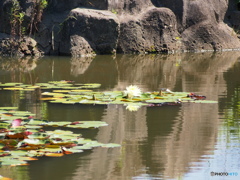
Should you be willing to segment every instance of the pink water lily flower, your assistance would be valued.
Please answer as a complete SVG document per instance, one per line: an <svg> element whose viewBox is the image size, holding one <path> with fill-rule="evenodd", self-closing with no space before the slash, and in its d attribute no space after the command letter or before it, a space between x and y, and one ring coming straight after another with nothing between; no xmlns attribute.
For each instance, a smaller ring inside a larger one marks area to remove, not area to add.
<svg viewBox="0 0 240 180"><path fill-rule="evenodd" d="M15 127L21 126L22 119L14 119L12 122L12 126L10 126L14 128Z"/></svg>

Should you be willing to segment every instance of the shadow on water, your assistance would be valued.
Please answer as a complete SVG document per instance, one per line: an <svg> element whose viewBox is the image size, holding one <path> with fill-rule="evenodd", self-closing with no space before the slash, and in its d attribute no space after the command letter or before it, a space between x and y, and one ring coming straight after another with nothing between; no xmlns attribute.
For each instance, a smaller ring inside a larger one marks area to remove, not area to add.
<svg viewBox="0 0 240 180"><path fill-rule="evenodd" d="M1 82L23 82L28 84L60 80L72 80L82 83L94 82L103 84L100 90L123 90L131 84L137 85L144 91L154 91L164 87L177 91L196 92L207 96L207 99L220 101L218 104L185 104L181 106L153 107L143 107L135 112L128 111L125 106L113 105L104 106L78 105L66 105L50 104L39 101L40 92L23 93L19 92L0 91L0 106L17 106L22 110L26 110L36 113L36 117L53 121L103 120L110 125L90 132L79 130L84 136L105 143L120 143L122 148L98 148L79 154L69 155L62 158L42 158L38 161L30 162L30 166L23 171L28 179L104 179L151 179L158 178L163 179L184 177L187 173L192 179L200 169L205 169L206 173L203 177L208 177L210 169L201 163L209 160L214 154L219 135L219 131L225 108L235 92L235 87L240 84L235 75L239 72L239 52L224 52L219 53L160 55L135 55L99 56L91 58L46 57L36 60L6 59L0 58L0 70ZM22 167L16 167L15 170L0 171L0 174L13 178L12 171L18 172Z"/></svg>

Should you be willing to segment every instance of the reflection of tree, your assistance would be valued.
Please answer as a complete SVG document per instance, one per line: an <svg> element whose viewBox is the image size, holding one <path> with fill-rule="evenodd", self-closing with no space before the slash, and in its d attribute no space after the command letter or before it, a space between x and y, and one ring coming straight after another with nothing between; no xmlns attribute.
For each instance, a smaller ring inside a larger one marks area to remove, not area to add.
<svg viewBox="0 0 240 180"><path fill-rule="evenodd" d="M224 121L223 128L227 130L223 132L227 132L229 133L224 136L227 137L227 138L228 143L230 140L230 138L234 138L239 139L240 131L239 121L240 117L240 80L239 75L235 75L239 72L240 67L240 63L237 63L232 67L230 72L224 75L224 77L228 83L226 95L226 99L222 99L222 103L220 105L220 111L224 118Z"/></svg>

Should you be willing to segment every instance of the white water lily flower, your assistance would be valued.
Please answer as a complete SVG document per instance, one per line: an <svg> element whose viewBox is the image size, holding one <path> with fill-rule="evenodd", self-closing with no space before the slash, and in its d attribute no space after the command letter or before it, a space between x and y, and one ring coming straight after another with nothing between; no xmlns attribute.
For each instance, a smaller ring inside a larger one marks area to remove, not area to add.
<svg viewBox="0 0 240 180"><path fill-rule="evenodd" d="M25 139L21 142L24 142L30 144L40 144L40 140L38 139Z"/></svg>
<svg viewBox="0 0 240 180"><path fill-rule="evenodd" d="M128 105L127 105L126 109L130 111L138 111L138 110L141 106L140 105L130 104Z"/></svg>
<svg viewBox="0 0 240 180"><path fill-rule="evenodd" d="M141 92L142 93L139 87L138 87L134 85L129 85L131 86L128 86L124 92L128 97L129 98L133 98L135 96L141 96Z"/></svg>

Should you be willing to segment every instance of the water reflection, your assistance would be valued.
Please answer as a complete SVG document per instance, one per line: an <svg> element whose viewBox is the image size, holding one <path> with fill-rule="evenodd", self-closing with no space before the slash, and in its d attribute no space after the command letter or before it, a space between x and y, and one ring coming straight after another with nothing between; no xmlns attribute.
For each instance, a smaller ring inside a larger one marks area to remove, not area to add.
<svg viewBox="0 0 240 180"><path fill-rule="evenodd" d="M75 57L71 59L71 74L75 76L77 76L85 73L85 71L90 67L88 66L92 63L93 59L92 57L80 58L82 57L78 58Z"/></svg>
<svg viewBox="0 0 240 180"><path fill-rule="evenodd" d="M0 57L1 81L2 82L21 82L28 78L28 80L29 83L34 84L36 80L31 73L31 71L35 69L37 66L37 62L38 58L36 56L35 58L29 57L20 58Z"/></svg>
<svg viewBox="0 0 240 180"><path fill-rule="evenodd" d="M229 132L237 138L239 131L238 124L239 94L235 87L239 84L235 72L228 76L230 69L240 70L236 66L240 53L236 52L225 52L223 53L187 54L165 55L119 55L115 57L107 56L97 56L93 59L86 58L68 59L64 57L47 57L34 61L33 68L27 68L14 71L7 67L6 60L1 60L0 74L2 82L15 81L27 83L38 82L46 82L52 80L72 80L83 83L94 82L102 84L101 90L123 90L131 84L137 85L144 91L152 91L164 87L177 91L195 92L206 95L208 99L219 100L219 104L186 104L175 107L142 107L135 111L130 111L124 106L111 105L107 106L70 106L43 103L39 102L39 91L28 94L21 94L21 92L14 92L0 91L0 105L10 106L11 105L18 106L23 110L28 110L37 114L37 117L54 121L101 120L106 122L110 125L90 132L79 130L85 136L106 143L120 143L123 147L110 149L98 148L80 155L67 156L55 160L47 158L32 163L29 167L29 176L33 179L48 179L54 177L58 179L155 179L180 178L188 175L190 179L195 178L199 171L204 175L199 179L209 177L209 172L214 169L214 164L211 160L220 146L215 146L222 137L219 132ZM233 102L232 106L227 108L224 101ZM223 128L221 119L225 120L224 125L230 129ZM59 169L58 174L54 173L54 169ZM13 68L18 67L15 62ZM21 72L21 77L16 76ZM28 78L30 73L32 78ZM21 64L23 62L15 61ZM238 139L235 143L239 143Z"/></svg>

